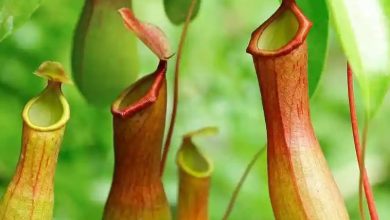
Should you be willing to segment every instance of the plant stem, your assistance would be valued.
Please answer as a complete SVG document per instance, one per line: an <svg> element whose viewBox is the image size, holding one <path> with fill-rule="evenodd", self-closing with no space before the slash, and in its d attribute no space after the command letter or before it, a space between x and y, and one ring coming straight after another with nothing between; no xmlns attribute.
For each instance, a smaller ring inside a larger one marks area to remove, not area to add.
<svg viewBox="0 0 390 220"><path fill-rule="evenodd" d="M177 112L178 105L179 85L179 75L181 60L182 53L187 34L192 15L196 4L197 0L192 0L191 4L188 11L186 19L184 24L179 43L176 62L175 64L174 79L173 103L173 106L172 110L170 123L166 139L164 146L161 162L161 166L160 175L163 176L165 166L171 142L172 137L174 130Z"/></svg>
<svg viewBox="0 0 390 220"><path fill-rule="evenodd" d="M365 215L363 201L363 192L362 181L362 177L359 173L359 212L361 220L366 220Z"/></svg>
<svg viewBox="0 0 390 220"><path fill-rule="evenodd" d="M359 132L357 116L354 96L353 81L353 75L352 70L349 64L347 66L347 73L348 93L350 113L351 122L354 141L357 158L359 166L360 174L364 189L366 197L371 220L377 220L378 216L373 195L373 194L364 163L364 150L362 151L359 139ZM364 220L364 215L362 203L362 199L359 195L359 200L360 214ZM367 138L365 136L367 136L367 128L365 129L363 137L363 150L365 147L365 143ZM367 126L368 122L366 122L365 128ZM358 184L361 185L361 182Z"/></svg>
<svg viewBox="0 0 390 220"><path fill-rule="evenodd" d="M257 152L256 153L253 158L247 166L236 187L230 199L227 210L226 210L222 220L227 220L231 213L233 209L237 198L241 188L246 179L248 175L255 163L261 155L265 152L266 148L267 147L263 147Z"/></svg>
<svg viewBox="0 0 390 220"><path fill-rule="evenodd" d="M365 167L365 156L367 143L368 129L368 117L366 117L363 129L362 144L363 163L363 167ZM363 202L363 194L362 179L362 175L359 174L359 209L361 217L362 220L363 220L367 219L365 218Z"/></svg>

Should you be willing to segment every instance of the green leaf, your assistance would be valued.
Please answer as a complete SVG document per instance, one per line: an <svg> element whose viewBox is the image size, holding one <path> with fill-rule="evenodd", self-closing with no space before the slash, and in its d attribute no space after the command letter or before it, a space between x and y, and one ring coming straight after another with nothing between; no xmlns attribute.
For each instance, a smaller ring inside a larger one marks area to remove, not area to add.
<svg viewBox="0 0 390 220"><path fill-rule="evenodd" d="M370 119L379 108L389 87L390 77L390 46L389 23L385 11L389 9L390 0L327 0L334 22L337 32L346 56L360 85L365 105L366 114Z"/></svg>
<svg viewBox="0 0 390 220"><path fill-rule="evenodd" d="M169 19L173 24L178 25L184 23L186 19L188 12L193 0L168 0L164 0L164 5L165 11ZM197 16L200 6L200 0L194 0L195 1L196 1L193 13L192 12L191 20L192 20Z"/></svg>
<svg viewBox="0 0 390 220"><path fill-rule="evenodd" d="M325 0L297 0L297 3L304 13L310 20L313 24L313 25L308 37L308 67L309 93L311 97L317 89L323 70L327 55L328 49L328 41L329 19L329 15L327 6Z"/></svg>
<svg viewBox="0 0 390 220"><path fill-rule="evenodd" d="M0 0L0 41L1 41L28 20L33 13L41 4L42 0Z"/></svg>

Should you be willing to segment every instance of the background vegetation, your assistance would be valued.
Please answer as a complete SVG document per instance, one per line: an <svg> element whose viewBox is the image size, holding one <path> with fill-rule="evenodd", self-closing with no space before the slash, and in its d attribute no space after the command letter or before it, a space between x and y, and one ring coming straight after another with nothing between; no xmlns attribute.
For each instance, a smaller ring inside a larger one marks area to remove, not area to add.
<svg viewBox="0 0 390 220"><path fill-rule="evenodd" d="M174 157L183 133L208 125L214 125L220 127L220 133L217 137L198 141L204 150L212 157L215 163L210 202L211 220L220 219L225 210L232 191L250 159L265 143L265 128L258 86L251 56L245 53L251 32L277 8L278 1L227 0L223 1L203 1L199 15L191 24L189 35L183 58L180 100L176 131L164 181L170 203L175 207L177 190L177 172ZM46 1L25 25L0 44L0 195L3 193L14 171L19 156L22 124L21 111L27 100L41 91L44 82L31 74L43 60L57 60L63 63L70 74L70 55L73 33L83 2L78 0L56 1ZM113 153L111 115L109 109L98 110L88 105L75 87L65 86L64 91L71 105L71 117L59 157L55 189L55 219L100 219L111 181L113 166ZM311 110L313 123L324 152L347 204L351 219L358 219L357 192L358 172L349 119L346 80L346 61L331 30L329 57L321 83L311 102ZM367 158L367 165L373 184L379 212L382 219L390 219L388 208L390 197L390 165L389 128L390 100L387 96L383 107L374 119L370 127ZM231 219L273 219L268 193L266 171L266 155L263 155L251 173L240 194ZM173 26L167 19L163 9L162 1L144 1L134 0L134 10L140 18L158 25L166 32L175 50L182 27ZM157 62L152 54L139 42L142 75L153 71ZM172 79L173 61L169 67L168 78ZM361 101L358 107L363 108Z"/></svg>

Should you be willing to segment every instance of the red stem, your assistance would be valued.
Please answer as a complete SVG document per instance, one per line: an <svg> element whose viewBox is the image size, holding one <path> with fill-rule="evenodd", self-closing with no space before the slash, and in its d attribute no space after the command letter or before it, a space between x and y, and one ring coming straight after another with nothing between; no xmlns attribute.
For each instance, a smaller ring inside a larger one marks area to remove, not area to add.
<svg viewBox="0 0 390 220"><path fill-rule="evenodd" d="M172 113L169 127L164 147L161 162L161 166L160 175L163 176L164 171L168 153L170 148L171 141L174 130L177 112L178 105L179 83L179 73L183 48L188 30L189 25L197 0L192 0L191 4L189 8L185 22L183 28L178 48L177 57L175 65L174 80L173 103Z"/></svg>
<svg viewBox="0 0 390 220"><path fill-rule="evenodd" d="M353 81L353 74L350 66L348 63L347 68L347 73L348 93L350 113L351 122L356 153L359 166L360 174L362 177L363 185L370 215L371 220L379 220L375 204L373 193L369 181L366 169L364 165L364 160L360 143L359 136L359 132L357 116L354 96Z"/></svg>

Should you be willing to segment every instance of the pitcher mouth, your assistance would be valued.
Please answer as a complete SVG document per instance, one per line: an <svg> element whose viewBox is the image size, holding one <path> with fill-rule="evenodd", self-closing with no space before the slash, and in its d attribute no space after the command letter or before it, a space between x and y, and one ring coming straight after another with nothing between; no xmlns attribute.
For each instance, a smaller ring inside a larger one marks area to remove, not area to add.
<svg viewBox="0 0 390 220"><path fill-rule="evenodd" d="M269 19L253 32L247 50L247 52L255 56L280 56L288 53L302 44L305 40L308 34L312 24L305 16L294 2L290 2L286 3L283 3L273 15Z"/></svg>
<svg viewBox="0 0 390 220"><path fill-rule="evenodd" d="M49 81L46 89L38 96L32 99L26 104L22 114L24 122L31 128L40 131L50 131L58 129L64 126L70 117L70 112L69 105L61 91L61 83L52 81Z"/></svg>
<svg viewBox="0 0 390 220"><path fill-rule="evenodd" d="M188 140L184 140L184 142L181 148L178 153L177 158L177 163L180 169L184 170L183 171L191 176L198 178L204 178L210 176L213 170L213 166L212 163L208 157L207 157L201 152L199 150L192 142L191 140L187 139Z"/></svg>
<svg viewBox="0 0 390 220"><path fill-rule="evenodd" d="M128 117L145 108L153 104L157 99L159 92L161 88L164 83L165 78L165 74L167 67L167 61L161 59L157 68L154 73L148 75L142 78L128 88L124 90L118 98L113 102L111 110L112 114L123 118Z"/></svg>

